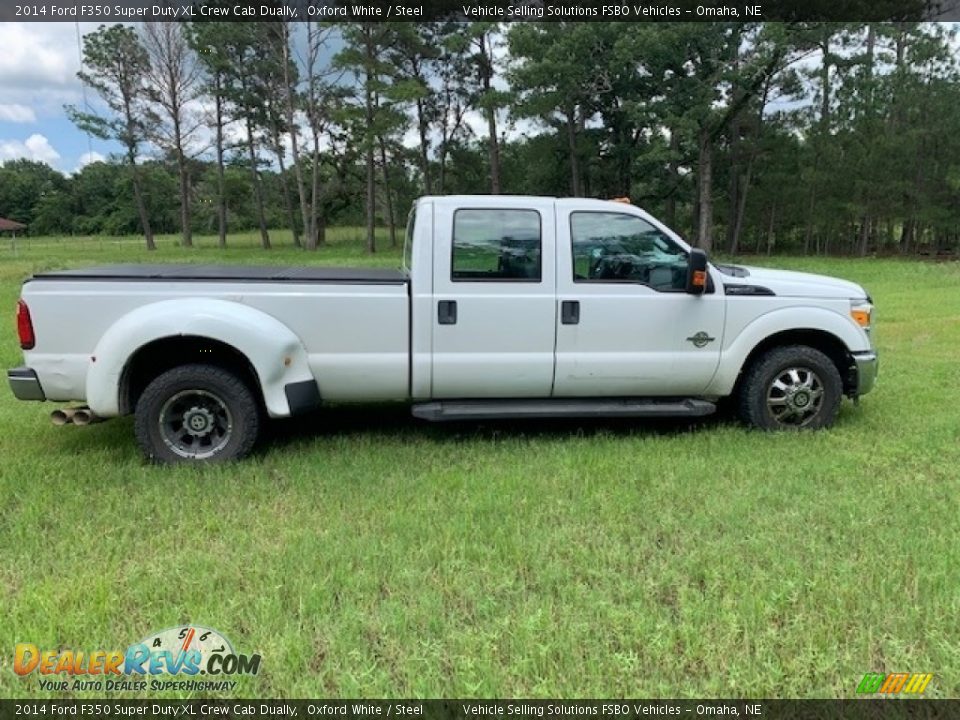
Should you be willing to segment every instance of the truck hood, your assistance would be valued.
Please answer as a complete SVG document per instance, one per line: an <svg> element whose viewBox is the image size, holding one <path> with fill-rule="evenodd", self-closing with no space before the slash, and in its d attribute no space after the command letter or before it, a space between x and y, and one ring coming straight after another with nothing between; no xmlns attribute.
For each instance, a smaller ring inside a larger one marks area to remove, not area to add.
<svg viewBox="0 0 960 720"><path fill-rule="evenodd" d="M797 297L840 298L860 299L869 297L864 288L856 283L828 276L810 273L772 269L750 266L734 266L734 276L724 274L723 280L725 285L745 285L760 286L768 289L778 296Z"/></svg>

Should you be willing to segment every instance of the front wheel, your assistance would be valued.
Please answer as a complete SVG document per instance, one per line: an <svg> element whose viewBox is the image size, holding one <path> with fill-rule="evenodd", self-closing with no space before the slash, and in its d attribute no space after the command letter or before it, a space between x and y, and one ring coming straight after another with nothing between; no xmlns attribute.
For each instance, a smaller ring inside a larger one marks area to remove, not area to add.
<svg viewBox="0 0 960 720"><path fill-rule="evenodd" d="M747 371L740 388L739 415L743 421L765 430L821 429L832 425L837 415L842 397L842 381L836 366L825 354L813 348L799 345L772 349L756 360Z"/></svg>
<svg viewBox="0 0 960 720"><path fill-rule="evenodd" d="M260 426L260 411L257 401L247 384L234 374L222 368L210 365L192 364L174 368L160 375L149 384L137 402L135 413L135 430L138 443L148 459L159 463L214 462L238 459L249 453L257 439Z"/></svg>

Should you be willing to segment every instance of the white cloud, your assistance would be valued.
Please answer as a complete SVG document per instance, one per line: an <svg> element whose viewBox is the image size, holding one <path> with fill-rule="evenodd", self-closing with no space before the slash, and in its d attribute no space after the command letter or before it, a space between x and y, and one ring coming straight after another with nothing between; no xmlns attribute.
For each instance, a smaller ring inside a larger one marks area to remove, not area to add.
<svg viewBox="0 0 960 720"><path fill-rule="evenodd" d="M72 83L79 61L76 51L76 41L73 23L60 23L52 24L2 23L0 27L0 47L5 48L0 58L0 78L4 78L3 85L7 88L16 87L31 89L46 86L64 87Z"/></svg>
<svg viewBox="0 0 960 720"><path fill-rule="evenodd" d="M55 166L61 156L51 145L48 139L42 134L34 133L24 141L16 140L0 140L0 161L12 160L22 158L43 162Z"/></svg>
<svg viewBox="0 0 960 720"><path fill-rule="evenodd" d="M80 68L80 55L77 39L77 25L72 22L29 23L11 22L0 24L0 94L6 101L30 108L39 116L62 116L64 104L84 105L82 85L76 75ZM79 31L82 36L96 29L97 23L79 23ZM86 94L92 104L96 101L96 94L89 90Z"/></svg>
<svg viewBox="0 0 960 720"><path fill-rule="evenodd" d="M80 170L87 165L98 162L104 162L107 158L100 153L95 151L90 151L84 153L79 157L77 167L75 168L75 172Z"/></svg>
<svg viewBox="0 0 960 720"><path fill-rule="evenodd" d="M36 123L36 117L34 110L30 107L25 105L15 103L13 104L0 104L0 121L19 123Z"/></svg>

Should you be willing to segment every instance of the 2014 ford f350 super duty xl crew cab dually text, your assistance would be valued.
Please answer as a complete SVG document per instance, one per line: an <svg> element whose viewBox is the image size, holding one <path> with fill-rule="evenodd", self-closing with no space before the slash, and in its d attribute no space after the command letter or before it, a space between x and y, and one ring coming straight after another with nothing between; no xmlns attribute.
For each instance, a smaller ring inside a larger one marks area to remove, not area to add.
<svg viewBox="0 0 960 720"><path fill-rule="evenodd" d="M714 412L716 401L732 395L745 422L766 429L823 428L834 422L843 395L856 399L874 386L878 359L871 342L872 301L863 288L853 283L816 275L714 264L641 209L614 201L500 196L421 197L409 215L403 270L182 265L126 265L41 273L26 281L18 307L18 329L26 365L7 372L14 394L22 400L81 401L87 405L54 413L61 423L134 413L137 439L146 456L158 461L208 461L241 457L252 448L265 417L284 417L311 410L322 402L411 400L413 415L430 420L490 419L511 417L698 416Z"/></svg>

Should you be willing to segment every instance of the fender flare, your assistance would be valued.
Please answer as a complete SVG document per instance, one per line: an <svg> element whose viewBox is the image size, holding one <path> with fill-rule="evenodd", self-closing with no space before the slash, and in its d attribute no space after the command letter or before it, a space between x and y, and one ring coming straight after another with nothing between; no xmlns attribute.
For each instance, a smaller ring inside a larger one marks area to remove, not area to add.
<svg viewBox="0 0 960 720"><path fill-rule="evenodd" d="M86 396L89 407L97 414L106 417L120 415L120 382L125 368L134 354L148 343L168 337L193 336L211 339L227 344L246 357L257 377L268 414L273 417L283 417L292 414L285 390L288 384L315 380L310 369L306 351L299 337L281 322L269 314L238 302L213 298L179 298L161 301L140 307L121 317L102 336L93 352L86 380Z"/></svg>
<svg viewBox="0 0 960 720"><path fill-rule="evenodd" d="M713 378L703 394L711 396L727 396L731 394L749 356L760 344L772 336L784 332L818 332L828 334L838 341L851 353L870 349L870 342L865 332L851 320L837 312L814 306L792 306L772 310L754 319L743 328L722 351L720 364Z"/></svg>

